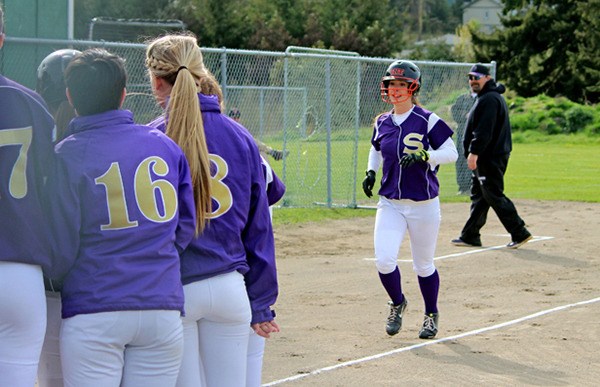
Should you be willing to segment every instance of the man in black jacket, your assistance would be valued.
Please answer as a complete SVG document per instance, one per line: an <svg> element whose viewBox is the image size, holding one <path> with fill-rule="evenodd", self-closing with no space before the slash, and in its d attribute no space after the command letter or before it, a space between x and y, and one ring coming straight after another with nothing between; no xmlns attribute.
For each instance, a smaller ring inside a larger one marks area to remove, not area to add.
<svg viewBox="0 0 600 387"><path fill-rule="evenodd" d="M477 93L477 100L469 115L463 145L468 168L474 172L471 191L471 203L470 216L462 230L459 238L452 240L453 244L459 246L481 246L480 229L485 225L488 211L490 207L494 210L504 227L511 235L512 240L506 247L516 249L531 239L531 235L510 199L504 195L504 177L512 148L511 129L506 102L501 94L505 92L505 87L501 84L497 84L491 76L488 67L481 64L475 64L469 72L469 83L473 92Z"/></svg>

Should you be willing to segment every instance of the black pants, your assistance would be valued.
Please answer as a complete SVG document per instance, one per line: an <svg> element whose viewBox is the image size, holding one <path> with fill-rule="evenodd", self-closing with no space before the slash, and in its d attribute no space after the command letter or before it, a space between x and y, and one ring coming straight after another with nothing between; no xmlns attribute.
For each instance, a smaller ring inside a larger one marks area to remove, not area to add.
<svg viewBox="0 0 600 387"><path fill-rule="evenodd" d="M514 205L510 199L504 195L504 175L506 171L510 154L495 157L493 160L478 161L477 168L472 178L470 216L462 230L460 238L466 242L480 242L480 229L485 225L487 218L487 214L490 207L494 210L504 227L511 235L513 241L520 241L526 238L530 235L525 226L525 222L520 218Z"/></svg>

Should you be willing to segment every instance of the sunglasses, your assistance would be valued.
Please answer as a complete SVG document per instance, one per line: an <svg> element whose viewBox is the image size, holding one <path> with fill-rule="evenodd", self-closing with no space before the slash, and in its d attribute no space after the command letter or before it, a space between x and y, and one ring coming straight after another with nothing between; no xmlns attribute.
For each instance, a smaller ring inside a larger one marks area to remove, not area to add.
<svg viewBox="0 0 600 387"><path fill-rule="evenodd" d="M474 80L477 81L481 79L482 77L483 76L472 75L468 75L468 79L472 81Z"/></svg>

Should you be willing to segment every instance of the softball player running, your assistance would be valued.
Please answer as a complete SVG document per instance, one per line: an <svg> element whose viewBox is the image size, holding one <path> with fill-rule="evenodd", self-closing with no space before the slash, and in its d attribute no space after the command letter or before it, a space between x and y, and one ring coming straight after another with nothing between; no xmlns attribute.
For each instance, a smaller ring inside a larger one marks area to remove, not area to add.
<svg viewBox="0 0 600 387"><path fill-rule="evenodd" d="M210 221L202 234L197 237L181 255L186 314L184 318L184 355L177 386L244 386L246 382L247 356L250 323L256 333L265 337L278 330L271 307L275 303L278 291L274 254L274 240L269 212L264 174L258 149L251 135L245 128L222 113L222 92L217 81L204 65L201 52L193 35L168 35L152 41L146 50L146 64L149 71L154 94L166 113L150 124L162 129L182 146L191 164L197 161L197 145L189 140L205 133L212 170L211 184L213 203Z"/></svg>
<svg viewBox="0 0 600 387"><path fill-rule="evenodd" d="M60 336L60 349L65 386L175 386L184 344L180 316L183 311L183 289L180 280L180 263L178 252L186 248L197 228L192 188L188 165L184 154L175 143L161 132L148 127L134 124L131 112L119 109L125 96L126 76L122 59L102 50L87 50L73 58L66 70L67 94L78 115L69 126L70 135L55 146L58 162L56 173L50 177L52 198L60 197L52 211L55 256L62 258L62 264L52 270L65 272L61 293L63 318Z"/></svg>
<svg viewBox="0 0 600 387"><path fill-rule="evenodd" d="M42 96L55 120L57 131L57 142L65 137L68 123L75 117L75 112L68 100L65 92L64 71L74 56L80 53L80 51L71 49L63 49L52 52L44 58L38 67L36 91ZM61 320L60 284L45 278L47 317L47 326L38 369L38 387L63 387L63 382L60 355L60 344L59 339Z"/></svg>
<svg viewBox="0 0 600 387"><path fill-rule="evenodd" d="M0 294L0 386L29 387L34 386L46 325L46 305L42 270L49 270L51 266L49 242L46 237L45 219L43 215L44 179L50 172L53 162L53 142L54 122L41 97L31 90L5 77L0 74L0 219L0 283L2 287ZM3 11L0 7L0 49L4 43L3 24Z"/></svg>
<svg viewBox="0 0 600 387"><path fill-rule="evenodd" d="M453 132L448 125L435 114L420 107L416 96L421 86L421 71L413 62L401 60L391 63L381 81L381 95L384 102L392 104L394 109L378 116L375 121L366 175L363 184L364 193L371 198L378 169L382 163L382 176L374 232L374 243L377 269L382 284L391 299L389 316L387 320L386 331L388 335L396 335L401 328L403 315L408 303L402 292L400 271L397 265L397 257L404 235L408 231L412 249L413 269L417 275L425 306L425 318L418 337L425 339L434 338L438 330L438 311L437 302L439 287L439 276L433 261L441 217L439 199L439 183L436 175L439 165L456 161L458 152L451 138Z"/></svg>

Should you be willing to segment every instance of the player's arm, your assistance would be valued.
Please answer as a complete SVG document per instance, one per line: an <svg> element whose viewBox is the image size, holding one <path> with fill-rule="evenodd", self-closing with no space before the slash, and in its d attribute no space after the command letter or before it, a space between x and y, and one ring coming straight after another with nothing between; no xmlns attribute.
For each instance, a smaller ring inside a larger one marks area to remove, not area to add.
<svg viewBox="0 0 600 387"><path fill-rule="evenodd" d="M376 179L376 172L378 171L382 161L382 156L381 152L372 145L370 149L369 154L367 166L366 175L362 183L364 193L368 198L372 197L372 190L374 186Z"/></svg>
<svg viewBox="0 0 600 387"><path fill-rule="evenodd" d="M75 262L79 248L80 239L79 239L81 223L80 199L78 189L78 181L73 169L82 164L70 159L65 159L58 155L53 171L48 175L44 207L47 216L49 231L51 235L52 263L50 270L45 273L50 279L61 281Z"/></svg>
<svg viewBox="0 0 600 387"><path fill-rule="evenodd" d="M252 317L251 324L274 321L274 313L270 307L275 304L278 294L278 286L275 259L275 245L267 197L266 186L258 149L254 146L249 155L249 164L251 168L251 198L247 223L242 233L242 239L245 249L249 270L245 275L245 280L252 311Z"/></svg>

